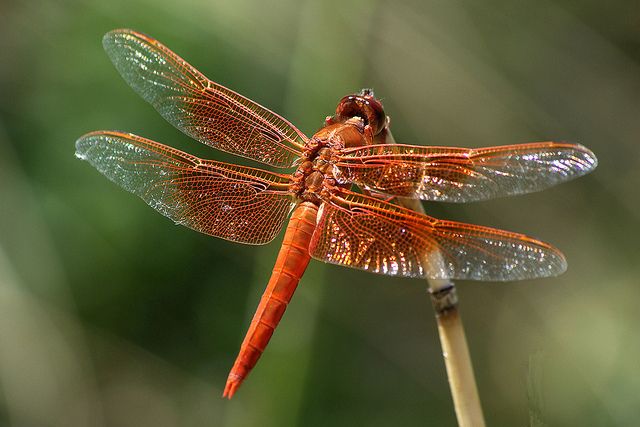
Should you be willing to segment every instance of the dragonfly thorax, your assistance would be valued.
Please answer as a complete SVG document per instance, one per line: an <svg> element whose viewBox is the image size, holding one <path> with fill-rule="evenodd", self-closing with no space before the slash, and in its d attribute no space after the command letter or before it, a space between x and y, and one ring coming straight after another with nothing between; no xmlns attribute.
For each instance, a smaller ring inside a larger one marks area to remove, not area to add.
<svg viewBox="0 0 640 427"><path fill-rule="evenodd" d="M299 199L319 204L325 189L335 186L335 180L332 172L334 163L332 160L334 150L329 145L330 140L317 139L314 137L309 143L306 150L301 157L301 162L292 178L291 191L296 194Z"/></svg>
<svg viewBox="0 0 640 427"><path fill-rule="evenodd" d="M291 190L300 199L318 204L339 186L336 180L334 171L336 162L344 148L359 147L372 144L374 139L370 128L361 117L352 117L341 123L330 123L329 121L307 142L297 170L293 175Z"/></svg>

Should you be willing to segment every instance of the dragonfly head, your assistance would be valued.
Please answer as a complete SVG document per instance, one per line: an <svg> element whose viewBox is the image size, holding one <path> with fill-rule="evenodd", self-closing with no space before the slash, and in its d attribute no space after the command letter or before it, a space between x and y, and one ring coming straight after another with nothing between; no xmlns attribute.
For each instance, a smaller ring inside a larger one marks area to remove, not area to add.
<svg viewBox="0 0 640 427"><path fill-rule="evenodd" d="M372 89L363 89L360 93L345 96L340 101L336 109L335 119L340 122L345 121L352 117L360 117L365 121L365 125L370 125L375 136L384 128L386 121L386 115L380 101L375 97Z"/></svg>

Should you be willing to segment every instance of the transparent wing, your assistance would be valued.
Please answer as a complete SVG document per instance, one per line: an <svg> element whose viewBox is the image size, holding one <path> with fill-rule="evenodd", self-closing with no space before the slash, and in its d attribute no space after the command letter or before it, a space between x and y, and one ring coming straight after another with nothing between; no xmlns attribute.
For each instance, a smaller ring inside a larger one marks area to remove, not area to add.
<svg viewBox="0 0 640 427"><path fill-rule="evenodd" d="M345 150L336 163L336 176L340 182L352 182L374 191L391 195L418 198L425 200L452 202L469 202L538 191L583 175L593 170L597 164L597 159L591 151L578 144L547 142L472 149L444 147L427 147L404 145L377 145Z"/></svg>
<svg viewBox="0 0 640 427"><path fill-rule="evenodd" d="M76 143L76 156L87 161L112 181L146 201L150 206L177 223L206 234L237 242L249 244L263 244L272 240L279 232L290 211L293 199L288 191L289 176L218 162L204 160L172 148L135 135L117 132L101 131L83 135Z"/></svg>
<svg viewBox="0 0 640 427"><path fill-rule="evenodd" d="M563 255L552 246L524 235L485 227L449 221L443 221L364 195L344 191L321 205L317 226L310 247L310 252L314 258L327 262L387 275L410 277L424 277L436 279L462 279L496 281L509 281L558 275L566 270L566 262Z"/></svg>
<svg viewBox="0 0 640 427"><path fill-rule="evenodd" d="M211 81L161 43L149 37L131 30L114 30L105 35L103 41L104 48L120 73L133 89L156 108L165 119L189 136L212 147L277 167L291 167L299 155L308 138L285 119L256 103L226 88Z"/></svg>

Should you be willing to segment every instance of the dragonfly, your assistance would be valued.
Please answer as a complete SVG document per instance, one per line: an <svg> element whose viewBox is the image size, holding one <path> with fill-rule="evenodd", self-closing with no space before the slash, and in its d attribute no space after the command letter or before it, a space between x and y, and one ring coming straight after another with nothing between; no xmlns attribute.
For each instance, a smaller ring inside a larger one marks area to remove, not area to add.
<svg viewBox="0 0 640 427"><path fill-rule="evenodd" d="M287 223L284 238L269 280L228 377L222 397L231 398L261 356L280 321L311 258L325 262L385 275L414 278L508 281L554 276L563 273L567 266L564 254L549 244L521 234L475 225L438 219L401 206L401 198L460 203L535 192L588 173L598 165L595 155L582 145L562 142L540 142L474 149L396 144L390 134L389 120L379 99L369 89L340 99L336 111L313 136L308 137L286 119L255 102L212 81L157 40L133 30L119 29L105 34L102 45L122 77L172 125L201 143L290 173L282 173L204 159L133 134L116 131L94 131L77 139L75 156L87 161L110 180L143 199L153 208L176 223L205 234L243 244L260 245L272 241Z"/></svg>

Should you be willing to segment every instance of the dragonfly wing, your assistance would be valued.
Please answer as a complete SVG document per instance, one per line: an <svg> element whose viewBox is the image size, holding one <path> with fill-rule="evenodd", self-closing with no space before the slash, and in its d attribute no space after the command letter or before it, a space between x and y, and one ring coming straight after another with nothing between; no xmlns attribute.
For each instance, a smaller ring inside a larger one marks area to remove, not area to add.
<svg viewBox="0 0 640 427"><path fill-rule="evenodd" d="M101 131L83 135L76 143L76 156L87 161L113 182L142 198L152 207L177 223L206 234L237 242L249 244L263 244L272 240L279 232L290 211L293 201L288 189L289 179L287 175L275 174L257 169L200 159L196 157L172 148L131 134Z"/></svg>
<svg viewBox="0 0 640 427"><path fill-rule="evenodd" d="M299 156L308 138L285 119L249 99L213 82L161 43L145 35L129 30L114 30L105 35L103 41L104 48L120 73L133 89L156 108L165 119L189 136L212 147L277 167L291 167Z"/></svg>
<svg viewBox="0 0 640 427"><path fill-rule="evenodd" d="M310 247L310 252L314 258L327 262L387 275L410 277L425 277L435 279L460 279L498 281L509 281L558 275L566 270L566 262L562 253L550 245L520 234L479 226L449 221L443 221L370 197L346 191L342 192L321 205L317 226Z"/></svg>
<svg viewBox="0 0 640 427"><path fill-rule="evenodd" d="M374 191L395 196L411 197L426 200L450 202L469 202L538 191L583 175L593 170L597 164L597 159L591 151L578 144L547 142L473 149L444 147L426 147L406 145L374 145L355 149L345 150L336 164L336 175L341 182L352 182Z"/></svg>

